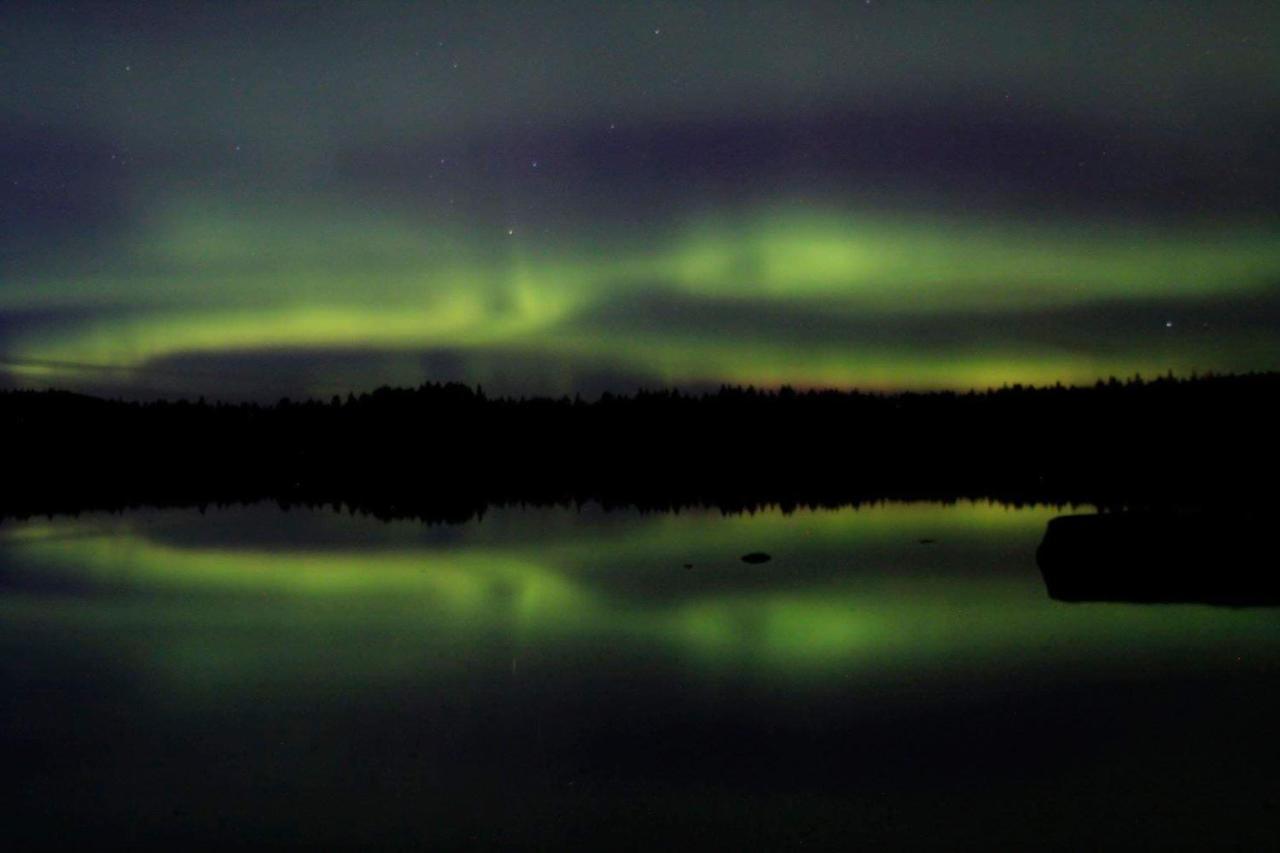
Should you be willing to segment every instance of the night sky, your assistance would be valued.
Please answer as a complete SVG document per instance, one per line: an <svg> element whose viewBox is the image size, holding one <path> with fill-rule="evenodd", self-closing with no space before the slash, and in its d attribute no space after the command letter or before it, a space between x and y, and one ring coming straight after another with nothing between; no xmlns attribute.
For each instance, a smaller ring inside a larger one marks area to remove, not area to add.
<svg viewBox="0 0 1280 853"><path fill-rule="evenodd" d="M230 2L8 2L0 15L0 387L62 387L121 396L206 395L231 399L318 396L438 379L480 383L493 393L595 393L675 384L694 389L729 383L876 388L971 388L1013 383L1092 382L1100 376L1280 369L1280 4L1273 2L753 2Z"/></svg>

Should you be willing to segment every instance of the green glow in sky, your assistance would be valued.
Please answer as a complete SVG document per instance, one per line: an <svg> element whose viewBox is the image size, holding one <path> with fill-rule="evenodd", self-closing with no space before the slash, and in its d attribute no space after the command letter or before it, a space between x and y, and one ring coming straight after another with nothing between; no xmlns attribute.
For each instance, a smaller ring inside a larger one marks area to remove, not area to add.
<svg viewBox="0 0 1280 853"><path fill-rule="evenodd" d="M1280 27L1275 4L1103 2L1044 10L1021 2L783 4L743 0L647 5L548 0L533 7L506 3L316 3L303 15L290 4L225 3L112 10L102 4L72 0L59 4L17 3L0 25L0 387L56 385L123 396L302 397L429 381L479 382L499 394L632 392L638 385L788 384L886 388L970 388L1017 382L1092 382L1101 376L1280 369L1280 162L1266 105L1280 100L1280 63L1262 35Z"/></svg>
<svg viewBox="0 0 1280 853"><path fill-rule="evenodd" d="M1113 373L1243 369L1265 365L1270 336L1254 329L1206 334L1190 316L1187 329L1169 328L1148 303L1250 296L1280 277L1280 242L1262 228L1087 228L1081 225L1033 226L768 208L735 219L708 217L644 246L620 236L610 245L584 246L541 234L484 234L405 215L349 219L333 205L274 211L188 204L176 208L133 239L112 266L84 257L52 277L31 272L0 291L0 309L65 312L74 319L52 326L15 329L2 343L9 368L38 382L102 375L97 366L142 373L168 358L264 351L378 351L391 363L423 351L448 350L478 366L515 352L572 362L601 363L661 381L892 387L973 387L1012 382L1088 381ZM1126 337L1069 320L1073 309L1136 304L1150 326ZM1050 333L1019 328L1028 314L1043 317ZM336 390L332 376L305 390L318 394ZM809 335L807 325L821 315L825 333ZM647 315L635 306L664 305L660 316ZM968 325L947 325L960 315Z"/></svg>

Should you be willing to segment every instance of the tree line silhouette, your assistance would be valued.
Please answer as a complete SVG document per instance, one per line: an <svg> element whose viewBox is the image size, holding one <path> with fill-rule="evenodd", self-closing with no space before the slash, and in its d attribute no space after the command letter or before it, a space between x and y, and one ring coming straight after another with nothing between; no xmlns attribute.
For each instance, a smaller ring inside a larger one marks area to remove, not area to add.
<svg viewBox="0 0 1280 853"><path fill-rule="evenodd" d="M1012 502L1203 506L1272 500L1276 466L1274 403L1280 396L1280 373L1101 381L1092 386L1012 386L975 392L885 393L728 387L700 395L671 390L583 398L491 398L478 388L452 383L390 388L324 401L283 399L272 405L176 401L134 402L100 399L57 390L0 392L0 429L9 447L0 516L148 504L199 504L272 498L284 504L341 505L385 515L448 519L468 517L491 503L600 503L658 508L708 504L731 509L761 505L835 505L881 498L989 497Z"/></svg>

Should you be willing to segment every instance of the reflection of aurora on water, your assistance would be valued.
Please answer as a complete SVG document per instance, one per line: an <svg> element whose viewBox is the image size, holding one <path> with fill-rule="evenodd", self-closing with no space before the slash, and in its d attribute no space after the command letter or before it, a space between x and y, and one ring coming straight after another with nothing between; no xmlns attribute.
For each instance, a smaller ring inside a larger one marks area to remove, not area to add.
<svg viewBox="0 0 1280 853"><path fill-rule="evenodd" d="M596 523L563 511L498 511L483 523L448 529L447 540L431 541L415 523L384 524L349 516L258 508L199 518L230 529L245 518L335 534L333 540L300 547L272 535L240 545L200 531L193 513L165 513L140 521L62 521L13 525L1 544L13 567L3 613L12 629L55 630L121 643L112 657L176 684L287 684L316 675L385 685L499 657L521 659L526 673L589 653L648 656L701 671L750 674L769 679L827 679L889 671L981 672L1017 666L1029 653L1071 656L1134 640L1177 648L1199 634L1202 645L1275 640L1269 616L1184 608L1173 618L1159 611L1064 608L1046 600L1030 555L1054 509L1013 509L988 504L889 504L858 510L636 516L595 516ZM776 554L766 566L745 566L736 559L746 543ZM130 637L130 624L146 625L157 643Z"/></svg>

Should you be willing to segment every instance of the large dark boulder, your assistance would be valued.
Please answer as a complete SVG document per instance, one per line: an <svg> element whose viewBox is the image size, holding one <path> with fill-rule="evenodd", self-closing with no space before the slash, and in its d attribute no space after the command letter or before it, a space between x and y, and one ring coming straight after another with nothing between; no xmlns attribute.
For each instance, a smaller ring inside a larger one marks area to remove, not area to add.
<svg viewBox="0 0 1280 853"><path fill-rule="evenodd" d="M1063 601L1192 602L1232 605L1280 605L1280 576L1274 554L1274 544L1260 517L1245 513L1122 512L1052 518L1035 556L1051 598Z"/></svg>

